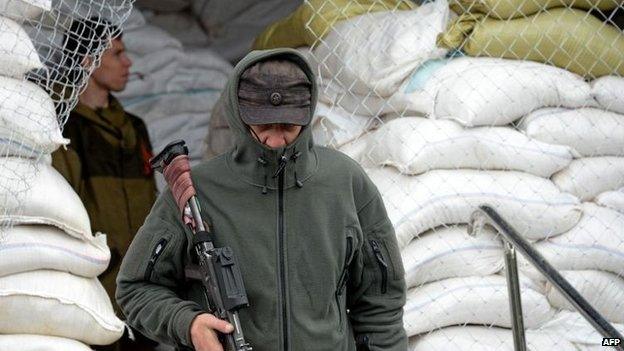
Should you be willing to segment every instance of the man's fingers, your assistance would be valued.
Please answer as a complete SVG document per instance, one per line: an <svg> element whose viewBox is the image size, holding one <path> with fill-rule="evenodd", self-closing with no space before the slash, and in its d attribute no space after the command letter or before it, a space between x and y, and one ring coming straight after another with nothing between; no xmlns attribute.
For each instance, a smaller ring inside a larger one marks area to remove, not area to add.
<svg viewBox="0 0 624 351"><path fill-rule="evenodd" d="M222 333L226 334L231 333L234 329L234 328L231 324L212 315L209 316L212 318L207 318L207 323L209 327Z"/></svg>
<svg viewBox="0 0 624 351"><path fill-rule="evenodd" d="M207 347L208 345L207 351L224 351L222 346L215 332L211 330L211 336L207 341Z"/></svg>

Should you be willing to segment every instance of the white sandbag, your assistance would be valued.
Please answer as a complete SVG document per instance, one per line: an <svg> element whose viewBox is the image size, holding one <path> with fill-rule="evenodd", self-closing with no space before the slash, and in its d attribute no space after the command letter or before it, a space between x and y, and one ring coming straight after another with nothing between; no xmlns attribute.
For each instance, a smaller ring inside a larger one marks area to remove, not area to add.
<svg viewBox="0 0 624 351"><path fill-rule="evenodd" d="M337 148L359 137L366 132L378 125L379 120L367 116L363 116L352 113L345 110L339 106L335 106L328 105L320 101L316 107L312 125L312 131L315 143L326 146Z"/></svg>
<svg viewBox="0 0 624 351"><path fill-rule="evenodd" d="M137 7L133 7L130 12L129 16L123 24L123 29L126 33L133 30L139 29L147 24L146 20L142 12Z"/></svg>
<svg viewBox="0 0 624 351"><path fill-rule="evenodd" d="M17 20L30 19L34 19L39 16L45 11L51 11L51 0L0 0L0 14Z"/></svg>
<svg viewBox="0 0 624 351"><path fill-rule="evenodd" d="M369 141L372 137L372 133L367 133L349 142L344 144L338 148L339 151L345 154L359 163L362 167L367 168L374 168L375 166L371 161L369 154L370 150L369 146Z"/></svg>
<svg viewBox="0 0 624 351"><path fill-rule="evenodd" d="M143 9L152 10L160 12L167 12L171 11L173 12L182 11L188 8L191 4L191 0L162 0L158 1L144 0L137 0L136 5Z"/></svg>
<svg viewBox="0 0 624 351"><path fill-rule="evenodd" d="M86 345L78 341L70 339L44 335L20 334L15 335L0 335L0 351L72 351L90 351L93 350Z"/></svg>
<svg viewBox="0 0 624 351"><path fill-rule="evenodd" d="M144 0L139 0L135 3L142 8L156 11L161 12L167 12L171 11L173 12L182 11L188 8L191 4L191 0L162 0L158 1Z"/></svg>
<svg viewBox="0 0 624 351"><path fill-rule="evenodd" d="M90 345L104 345L112 343L122 336L124 328L124 323L116 317L109 297L100 282L95 278L89 278L79 277L65 272L40 270L7 276L0 278L0 308L3 316L0 320L0 334L40 334L74 339Z"/></svg>
<svg viewBox="0 0 624 351"><path fill-rule="evenodd" d="M624 307L624 279L611 273L600 271L585 270L581 271L564 271L560 272L563 276L589 303L593 307L605 318L610 322L619 323L624 323L624 313L621 312ZM571 311L576 311L572 305L549 283L547 283L548 289L547 297L552 306L559 309L565 309Z"/></svg>
<svg viewBox="0 0 624 351"><path fill-rule="evenodd" d="M265 28L277 21L283 19L296 10L303 2L288 0L253 0L219 1L191 0L193 16L201 22L201 27L208 30L210 38L210 47L230 62L237 62L250 51L255 38L263 32Z"/></svg>
<svg viewBox="0 0 624 351"><path fill-rule="evenodd" d="M4 158L0 174L0 224L10 223L15 224L43 224L55 226L63 230L68 234L79 239L89 240L93 238L89 219L86 209L78 196L64 178L50 165L43 163L36 163L28 159L10 158Z"/></svg>
<svg viewBox="0 0 624 351"><path fill-rule="evenodd" d="M394 95L387 98L380 97L373 93L363 94L358 94L343 85L335 79L320 77L318 83L319 97L319 101L327 104L342 107L345 111L358 115L374 117L390 114L396 116L402 116L406 106L405 101L395 99ZM314 63L314 58L308 60ZM415 115L412 111L410 115Z"/></svg>
<svg viewBox="0 0 624 351"><path fill-rule="evenodd" d="M594 201L601 206L609 208L624 214L624 188L620 188L619 190L614 191L610 191L600 194L596 197Z"/></svg>
<svg viewBox="0 0 624 351"><path fill-rule="evenodd" d="M48 94L36 85L27 81L0 76L0 147L3 151L3 155L10 155L30 157L36 157L43 153L51 153L61 145L66 145L70 141L62 137L52 100Z"/></svg>
<svg viewBox="0 0 624 351"><path fill-rule="evenodd" d="M601 193L611 190L616 190L624 186L624 157L594 157L590 158L583 158L575 160L566 168L559 172L553 175L552 180L562 191L570 193L578 197L583 201L588 201L593 199Z"/></svg>
<svg viewBox="0 0 624 351"><path fill-rule="evenodd" d="M173 91L182 91L173 82L189 78L176 74L184 56L182 45L179 41L163 30L151 25L142 25L130 30L124 33L124 41L128 55L133 63L126 88L115 95L121 99Z"/></svg>
<svg viewBox="0 0 624 351"><path fill-rule="evenodd" d="M43 67L37 52L33 44L25 31L21 27L21 26L10 19L0 16L0 75L22 79L25 73L31 70ZM0 0L0 14L2 11L2 0Z"/></svg>
<svg viewBox="0 0 624 351"><path fill-rule="evenodd" d="M54 227L48 226L14 226L4 232L0 246L0 276L42 269L62 271L89 278L98 276L107 269L110 259L110 251L106 243L106 235L100 234L95 236L93 240L87 241L74 238Z"/></svg>
<svg viewBox="0 0 624 351"><path fill-rule="evenodd" d="M404 84L393 98L397 102L402 101L406 110L423 112L436 118L452 119L466 126L505 125L523 116L536 109L547 106L579 107L596 105L595 101L591 98L589 85L579 76L563 69L552 66L529 61L488 58L461 57L453 59L439 60L419 68Z"/></svg>
<svg viewBox="0 0 624 351"><path fill-rule="evenodd" d="M585 344L573 343L574 347L575 347L576 351L621 351L612 346L603 346L600 344L595 344L591 345Z"/></svg>
<svg viewBox="0 0 624 351"><path fill-rule="evenodd" d="M508 293L505 277L496 275L482 277L451 278L428 284L409 290L407 294L407 301L404 308L404 327L408 336L412 336L447 326L469 324L482 324L490 326L511 327ZM522 303L522 308L524 315L524 325L528 328L536 327L549 320L554 313L545 297L531 286L521 283Z"/></svg>
<svg viewBox="0 0 624 351"><path fill-rule="evenodd" d="M205 47L210 45L210 38L207 34L206 30L202 27L195 17L189 12L159 12L155 13L147 13L147 20L150 24L165 30L182 43L184 47Z"/></svg>
<svg viewBox="0 0 624 351"><path fill-rule="evenodd" d="M519 126L530 137L551 144L567 145L575 149L584 157L607 156L624 156L624 115L592 108L571 109L553 108L548 108L535 111L522 120Z"/></svg>
<svg viewBox="0 0 624 351"><path fill-rule="evenodd" d="M154 48L150 46L149 50L156 50L137 57L130 52L130 57L134 63L131 69L131 75L125 90L115 95L122 99L127 99L136 97L155 96L164 93L179 93L191 90L216 89L221 90L227 81L227 78L233 67L213 51L208 49L187 50L183 51L179 48ZM141 40L140 36L135 40ZM127 44L128 49L132 47Z"/></svg>
<svg viewBox="0 0 624 351"><path fill-rule="evenodd" d="M522 235L531 241L557 235L570 229L578 222L581 213L578 199L570 194L562 193L550 180L523 173L510 171L442 170L434 170L418 176L404 176L391 167L368 170L369 175L381 193L390 218L395 228L399 246L403 249L412 238L428 230L442 225L468 223L472 214L481 204L490 204Z"/></svg>
<svg viewBox="0 0 624 351"><path fill-rule="evenodd" d="M515 351L512 330L494 327L468 326L456 326L437 330L427 334L410 338L409 342L408 351L446 351L450 350L463 351ZM565 340L561 340L557 335L531 331L527 330L525 334L527 350L536 351L550 351L554 349L569 351L575 349L574 345Z"/></svg>
<svg viewBox="0 0 624 351"><path fill-rule="evenodd" d="M321 64L320 71L323 77L337 80L351 91L364 95L372 93L384 97L392 95L403 81L417 67L428 59L443 57L447 51L436 46L437 35L445 30L449 15L447 0L436 0L409 11L389 11L366 14L338 23L326 37L320 41L314 51L314 55Z"/></svg>
<svg viewBox="0 0 624 351"><path fill-rule="evenodd" d="M134 56L140 56L140 57L154 53L160 50L171 49L176 49L181 50L182 46L181 42L162 29L145 23L145 18L135 18L137 22L133 29L132 26L124 35L123 39L128 53Z"/></svg>
<svg viewBox="0 0 624 351"><path fill-rule="evenodd" d="M534 330L537 331L559 335L562 339L579 345L583 345L587 347L579 348L581 350L598 350L590 347L597 345L601 345L603 337L590 323L586 321L580 313L563 310L557 314L547 322ZM612 323L613 327L622 334L624 334L624 324ZM600 350L609 350L609 348L605 347Z"/></svg>
<svg viewBox="0 0 624 351"><path fill-rule="evenodd" d="M624 78L616 76L605 76L591 82L592 95L597 101L600 106L604 109L622 114L624 114Z"/></svg>
<svg viewBox="0 0 624 351"><path fill-rule="evenodd" d="M560 270L601 270L620 275L624 273L624 214L590 203L584 203L582 207L583 213L579 223L566 233L534 244L534 248L539 251L546 260L556 268ZM519 266L526 274L534 279L544 280L544 278L521 257L519 261Z"/></svg>
<svg viewBox="0 0 624 351"><path fill-rule="evenodd" d="M529 138L511 128L503 127L490 127L467 129L450 120L433 120L415 117L397 118L386 123L378 130L373 132L374 136L369 147L373 163L381 165L392 165L405 174L419 174L435 169L458 169L463 168L489 170L517 170L543 177L548 177L567 166L573 159L574 153L571 148L543 143Z"/></svg>
<svg viewBox="0 0 624 351"><path fill-rule="evenodd" d="M439 228L425 233L410 242L401 253L403 263L405 270L405 276L407 288L415 287L425 283L447 278L473 276L484 276L494 274L504 267L502 242L491 229L487 228L475 237L468 235L467 225L460 225L447 228Z"/></svg>
<svg viewBox="0 0 624 351"><path fill-rule="evenodd" d="M208 131L211 112L222 91L215 89L203 89L201 90L155 95L122 100L123 104L127 111L142 117L147 127L154 150L160 150L172 140L179 139L185 140L189 146L189 155L192 160L200 160L204 153L204 140Z"/></svg>

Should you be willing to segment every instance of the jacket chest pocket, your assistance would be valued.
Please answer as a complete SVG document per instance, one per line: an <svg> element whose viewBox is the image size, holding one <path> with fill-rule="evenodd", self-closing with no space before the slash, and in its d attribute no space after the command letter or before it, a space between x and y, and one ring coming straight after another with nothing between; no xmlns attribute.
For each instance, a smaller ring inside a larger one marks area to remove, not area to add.
<svg viewBox="0 0 624 351"><path fill-rule="evenodd" d="M350 277L350 267L358 248L358 242L355 230L351 228L349 228L345 237L346 244L345 249L345 258L342 269L336 287L335 298L340 318L339 324L341 330L343 329L345 314L346 316L345 303L345 290Z"/></svg>

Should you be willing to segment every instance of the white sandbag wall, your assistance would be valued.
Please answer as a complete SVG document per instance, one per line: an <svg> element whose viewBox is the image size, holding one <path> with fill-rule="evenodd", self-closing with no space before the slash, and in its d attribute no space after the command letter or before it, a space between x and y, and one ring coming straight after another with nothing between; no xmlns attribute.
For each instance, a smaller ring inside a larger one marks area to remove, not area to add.
<svg viewBox="0 0 624 351"><path fill-rule="evenodd" d="M336 23L320 36L317 27L302 27L317 38L313 46L299 49L307 53L318 71L323 126L332 126L342 142L322 142L339 149L358 161L377 185L384 200L402 252L408 298L404 311L404 325L410 340L409 350L513 350L502 242L489 228L473 238L466 232L471 213L483 203L491 205L527 239L612 323L621 323L622 288L624 273L624 195L624 80L621 76L624 58L603 58L612 74L580 73L548 55L570 55L557 40L541 56L533 54L550 38L539 37L539 31L526 36L521 30L507 51L518 52L517 57L487 55L488 48L500 45L497 36L478 37L478 27L462 27L453 21L464 12L481 12L474 18L486 20L496 6L517 6L517 19L529 16L522 1L425 0L414 10L398 10L400 1L386 1L391 11L372 12L350 18L346 9ZM524 260L520 260L522 296L528 347L532 350L576 350L600 345L602 338L588 331L582 336L574 334L574 327L584 323L566 315L573 308ZM455 23L466 38L455 51L444 48L439 39ZM320 19L331 24L333 13L313 0L304 2L316 12L306 19L308 24ZM486 43L481 55L468 55L475 50L472 38ZM538 13L548 13L553 5L538 2ZM609 45L624 45L624 32ZM586 11L601 5L589 0ZM624 6L615 4L602 10L607 12ZM332 1L332 9L341 7L340 1ZM498 25L511 20L496 18Z"/></svg>
<svg viewBox="0 0 624 351"><path fill-rule="evenodd" d="M141 117L146 124L154 150L160 150L171 141L177 139L185 140L189 148L190 159L193 164L201 160L205 152L204 140L208 131L208 125L212 110L224 87L232 66L214 51L208 48L184 47L180 41L162 29L147 23L141 12L135 8L126 24L123 37L128 56L132 62L128 84L125 90L117 94L126 110Z"/></svg>
<svg viewBox="0 0 624 351"><path fill-rule="evenodd" d="M62 52L60 46L50 47L56 38L62 38L64 29L56 22L61 12L71 20L81 18L79 13L67 12L65 1L53 2L44 0L2 0L0 4L0 312L0 351L25 350L90 350L89 345L104 345L113 343L123 335L125 325L114 313L112 303L97 278L108 267L110 256L105 234L92 232L87 212L79 197L63 177L51 166L51 153L70 142L62 136L61 128L67 112L57 108L62 102L57 94L70 88L75 99L81 83L67 77L60 83L58 62L64 62L57 55ZM93 7L102 10L117 11L120 19L126 16L130 4L118 1L114 10L107 5L84 2L73 8L77 11ZM92 67L73 67L87 73ZM46 90L51 85L56 85L52 91Z"/></svg>

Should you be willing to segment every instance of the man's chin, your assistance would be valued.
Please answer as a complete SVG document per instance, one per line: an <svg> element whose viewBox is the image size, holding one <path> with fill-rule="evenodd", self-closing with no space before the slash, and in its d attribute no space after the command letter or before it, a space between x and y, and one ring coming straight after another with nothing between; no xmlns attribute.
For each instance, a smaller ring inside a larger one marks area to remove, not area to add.
<svg viewBox="0 0 624 351"><path fill-rule="evenodd" d="M277 141L265 141L265 145L273 149L277 149L286 146L287 144L285 140L281 140Z"/></svg>
<svg viewBox="0 0 624 351"><path fill-rule="evenodd" d="M125 83L122 85L113 86L109 87L109 90L112 92L120 92L126 89L127 83Z"/></svg>

